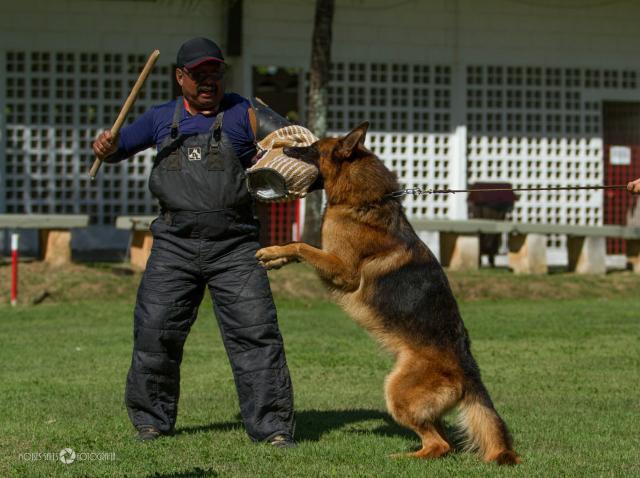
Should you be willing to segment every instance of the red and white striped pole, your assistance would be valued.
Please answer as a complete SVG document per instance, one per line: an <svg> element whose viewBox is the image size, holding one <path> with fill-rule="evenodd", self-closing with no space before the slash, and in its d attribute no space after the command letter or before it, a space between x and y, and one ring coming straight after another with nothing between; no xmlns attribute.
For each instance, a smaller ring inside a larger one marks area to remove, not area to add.
<svg viewBox="0 0 640 478"><path fill-rule="evenodd" d="M297 199L295 202L294 218L293 229L293 241L302 241L302 220L301 213L303 201L302 199Z"/></svg>
<svg viewBox="0 0 640 478"><path fill-rule="evenodd" d="M296 201L296 212L295 210L296 218L296 231L297 241L302 241L302 237L304 226L304 219L305 204L306 198L301 198Z"/></svg>
<svg viewBox="0 0 640 478"><path fill-rule="evenodd" d="M11 233L11 248L12 264L11 287L11 306L17 306L18 286L18 254L19 234L15 233Z"/></svg>

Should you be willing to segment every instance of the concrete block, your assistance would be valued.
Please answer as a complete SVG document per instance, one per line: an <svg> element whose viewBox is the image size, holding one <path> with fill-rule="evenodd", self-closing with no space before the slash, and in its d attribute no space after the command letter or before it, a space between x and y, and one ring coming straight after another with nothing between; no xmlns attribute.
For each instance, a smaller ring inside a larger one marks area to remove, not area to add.
<svg viewBox="0 0 640 478"><path fill-rule="evenodd" d="M480 255L479 238L477 235L462 235L454 233L446 233L444 232L440 234L440 260L443 267L447 267L453 270L475 270L479 268Z"/></svg>
<svg viewBox="0 0 640 478"><path fill-rule="evenodd" d="M568 259L569 271L581 274L606 274L606 237L591 237L569 236L567 238Z"/></svg>
<svg viewBox="0 0 640 478"><path fill-rule="evenodd" d="M53 266L59 266L71 263L71 230L40 230L41 249L43 261Z"/></svg>
<svg viewBox="0 0 640 478"><path fill-rule="evenodd" d="M509 265L516 274L544 274L548 273L546 235L540 234L514 234L509 237L508 244L509 254L508 252Z"/></svg>
<svg viewBox="0 0 640 478"><path fill-rule="evenodd" d="M436 231L416 231L420 239L431 251L438 260L441 261L440 244L440 233Z"/></svg>
<svg viewBox="0 0 640 478"><path fill-rule="evenodd" d="M147 261L150 254L153 242L153 238L151 232L147 231L132 231L133 237L132 235L130 250L130 262L132 267L139 270L144 270L146 266Z"/></svg>
<svg viewBox="0 0 640 478"><path fill-rule="evenodd" d="M631 270L635 273L640 274L640 239L627 239L626 242L626 250L627 264L631 266Z"/></svg>

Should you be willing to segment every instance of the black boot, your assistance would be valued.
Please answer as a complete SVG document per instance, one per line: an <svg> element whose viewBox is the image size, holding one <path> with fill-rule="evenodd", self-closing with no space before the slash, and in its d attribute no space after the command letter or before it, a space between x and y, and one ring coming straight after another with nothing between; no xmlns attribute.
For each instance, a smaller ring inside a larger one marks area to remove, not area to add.
<svg viewBox="0 0 640 478"><path fill-rule="evenodd" d="M142 441L151 441L158 438L163 435L159 430L152 426L140 426L138 430L137 440Z"/></svg>
<svg viewBox="0 0 640 478"><path fill-rule="evenodd" d="M280 434L275 436L268 441L269 444L277 448L295 448L297 445L293 438L287 435Z"/></svg>

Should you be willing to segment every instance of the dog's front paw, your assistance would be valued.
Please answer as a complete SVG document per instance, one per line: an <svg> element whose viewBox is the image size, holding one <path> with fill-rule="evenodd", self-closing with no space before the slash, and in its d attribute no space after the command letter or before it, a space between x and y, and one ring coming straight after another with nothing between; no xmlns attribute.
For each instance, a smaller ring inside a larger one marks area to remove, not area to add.
<svg viewBox="0 0 640 478"><path fill-rule="evenodd" d="M263 266L268 269L278 269L295 259L288 255L284 247L278 246L272 246L257 250L256 257Z"/></svg>
<svg viewBox="0 0 640 478"><path fill-rule="evenodd" d="M274 269L278 269L285 265L289 263L291 261L287 258L280 258L278 259L271 260L265 261L259 261L260 264L264 267L269 270Z"/></svg>
<svg viewBox="0 0 640 478"><path fill-rule="evenodd" d="M258 250L255 255L258 260L263 261L267 261L281 257L285 255L283 250L284 248L280 246L272 246L268 247L265 247Z"/></svg>

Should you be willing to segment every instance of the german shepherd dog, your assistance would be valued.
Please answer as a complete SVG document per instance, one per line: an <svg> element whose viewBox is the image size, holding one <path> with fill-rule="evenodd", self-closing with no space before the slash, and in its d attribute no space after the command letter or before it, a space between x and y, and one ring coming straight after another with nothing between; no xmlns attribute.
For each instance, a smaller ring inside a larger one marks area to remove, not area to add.
<svg viewBox="0 0 640 478"><path fill-rule="evenodd" d="M423 458L438 458L452 450L452 443L445 437L441 417L455 406L459 407L460 427L466 438L467 449L478 449L484 460L504 464L520 463L506 425L495 409L470 350L470 340L443 269L429 249L418 237L405 216L400 201L388 194L399 189L396 178L373 153L363 146L368 123L364 123L343 137L322 139L307 147L285 149L285 154L317 166L323 180L328 202L322 225L322 250L300 242L260 249L255 256L267 268L277 268L294 261L306 261L314 267L322 280L333 292L346 312L394 354L396 362L385 383L385 397L389 412L397 422L414 430L421 439L422 449L408 455Z"/></svg>

